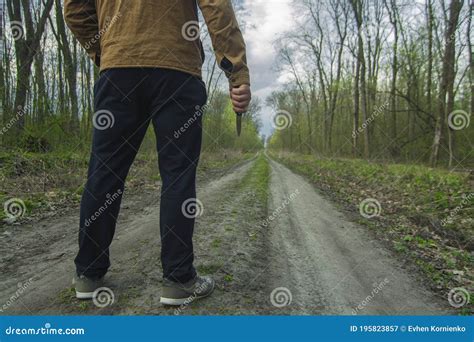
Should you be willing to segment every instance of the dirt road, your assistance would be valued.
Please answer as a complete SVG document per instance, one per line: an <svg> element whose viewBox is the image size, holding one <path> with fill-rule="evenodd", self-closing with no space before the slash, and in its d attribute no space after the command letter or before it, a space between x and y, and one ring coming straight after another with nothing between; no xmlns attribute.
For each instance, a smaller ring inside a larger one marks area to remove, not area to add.
<svg viewBox="0 0 474 342"><path fill-rule="evenodd" d="M446 305L424 288L421 280L402 267L399 261L392 255L377 241L372 238L365 229L348 221L346 217L316 191L311 184L282 165L272 161L271 193L272 203L270 210L279 213L273 223L271 238L271 258L273 265L270 279L274 287L286 287L292 294L292 303L287 308L287 313L392 315L399 314L442 314Z"/></svg>
<svg viewBox="0 0 474 342"><path fill-rule="evenodd" d="M443 314L447 305L424 287L423 282L406 269L361 227L352 223L305 180L278 163L270 161L270 175L262 176L266 160L255 158L231 169L218 177L201 181L198 196L203 204L203 214L198 218L195 236L196 266L200 273L213 275L218 280L215 296L177 310L159 305L161 277L159 230L158 191L125 195L116 235L111 249L112 265L105 285L113 290L113 304L98 309L93 303L75 300L71 284L73 265L72 261L76 251L77 207L40 222L8 227L0 236L0 264L1 268L0 289L0 308L3 314L279 314ZM261 184L267 187L262 198Z"/></svg>

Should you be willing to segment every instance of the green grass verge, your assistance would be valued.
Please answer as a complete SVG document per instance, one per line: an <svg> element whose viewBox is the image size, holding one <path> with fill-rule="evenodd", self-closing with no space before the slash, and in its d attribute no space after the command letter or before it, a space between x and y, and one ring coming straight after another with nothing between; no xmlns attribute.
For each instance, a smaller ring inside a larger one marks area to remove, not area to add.
<svg viewBox="0 0 474 342"><path fill-rule="evenodd" d="M260 153L251 169L244 178L243 182L247 183L250 187L254 189L255 194L257 198L257 202L265 205L265 210L267 209L268 197L268 193L270 177L270 168L269 163L266 157L261 153Z"/></svg>
<svg viewBox="0 0 474 342"><path fill-rule="evenodd" d="M44 212L75 205L80 201L87 172L89 157L89 152L60 152L38 153L25 152L20 150L0 153L0 178L2 185L0 192L0 202L2 206L10 200L14 200L23 206L23 215L20 219L26 218ZM149 149L142 149L137 156L127 179L127 190L136 191L149 187L156 187L160 180L158 169L156 151ZM219 172L253 156L251 153L241 153L234 151L223 151L212 153L202 153L198 173ZM0 226L7 216L6 210L0 210Z"/></svg>

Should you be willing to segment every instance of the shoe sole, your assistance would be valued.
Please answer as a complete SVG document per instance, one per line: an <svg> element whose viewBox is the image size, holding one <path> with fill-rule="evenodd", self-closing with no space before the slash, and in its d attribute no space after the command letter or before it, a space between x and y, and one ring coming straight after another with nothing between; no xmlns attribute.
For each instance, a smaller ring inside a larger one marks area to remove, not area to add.
<svg viewBox="0 0 474 342"><path fill-rule="evenodd" d="M82 292L75 290L77 300L78 299L93 299L95 291L89 292ZM76 285L76 281L74 277L72 280L72 285L74 286Z"/></svg>
<svg viewBox="0 0 474 342"><path fill-rule="evenodd" d="M76 298L79 299L93 299L93 296L94 292L82 292L76 291Z"/></svg>
<svg viewBox="0 0 474 342"><path fill-rule="evenodd" d="M214 283L212 288L207 294L199 296L194 296L192 295L188 297L184 298L172 298L160 297L160 303L165 305L174 306L179 306L187 304L191 304L194 301L200 299L205 298L209 296L213 293L215 287Z"/></svg>

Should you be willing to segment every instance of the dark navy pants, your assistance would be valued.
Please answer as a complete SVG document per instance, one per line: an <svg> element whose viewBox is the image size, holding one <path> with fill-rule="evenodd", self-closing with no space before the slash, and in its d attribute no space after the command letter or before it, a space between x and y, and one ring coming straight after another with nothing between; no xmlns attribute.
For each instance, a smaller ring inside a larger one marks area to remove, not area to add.
<svg viewBox="0 0 474 342"><path fill-rule="evenodd" d="M182 210L182 203L196 197L195 180L201 147L202 133L202 108L207 100L205 85L201 79L183 72L157 68L118 68L103 71L94 88L95 102L94 127L92 147L87 180L81 202L79 240L79 251L75 260L77 272L91 278L102 277L110 267L109 248L113 238L126 178L132 164L150 123L154 125L162 184L160 209L161 257L164 277L173 281L186 282L195 276L192 236L194 227L194 218Z"/></svg>

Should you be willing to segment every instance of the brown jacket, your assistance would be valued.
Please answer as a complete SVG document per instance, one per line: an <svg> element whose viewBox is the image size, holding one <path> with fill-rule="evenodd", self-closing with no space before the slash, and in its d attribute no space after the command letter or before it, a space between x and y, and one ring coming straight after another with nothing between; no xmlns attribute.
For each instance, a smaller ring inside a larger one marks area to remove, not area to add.
<svg viewBox="0 0 474 342"><path fill-rule="evenodd" d="M218 63L225 72L232 87L250 83L249 72L247 65L245 44L232 7L231 0L64 0L64 17L68 26L89 55L102 70L120 67L159 67L180 70L200 77L204 54L198 31L198 5L202 12L210 34Z"/></svg>

